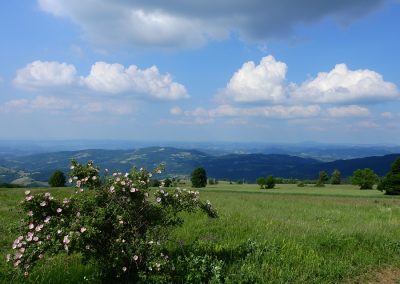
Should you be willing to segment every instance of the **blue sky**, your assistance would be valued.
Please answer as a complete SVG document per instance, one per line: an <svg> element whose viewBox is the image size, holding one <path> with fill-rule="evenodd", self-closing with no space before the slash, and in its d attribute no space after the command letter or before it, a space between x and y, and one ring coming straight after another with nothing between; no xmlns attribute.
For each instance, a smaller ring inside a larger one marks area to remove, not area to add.
<svg viewBox="0 0 400 284"><path fill-rule="evenodd" d="M255 0L185 1L179 0L163 1L40 0L36 1L7 1L1 4L0 87L0 139L115 139L171 141L287 142L315 141L332 143L389 144L400 144L400 2L395 0L374 0L328 1L312 0L290 1Z"/></svg>

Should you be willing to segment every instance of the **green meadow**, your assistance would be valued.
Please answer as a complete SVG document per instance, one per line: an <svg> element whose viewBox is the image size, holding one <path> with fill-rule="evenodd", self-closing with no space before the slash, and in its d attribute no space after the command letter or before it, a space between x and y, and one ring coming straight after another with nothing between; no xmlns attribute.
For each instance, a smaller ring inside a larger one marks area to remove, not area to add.
<svg viewBox="0 0 400 284"><path fill-rule="evenodd" d="M185 224L173 232L169 248L172 256L180 254L188 254L192 248L191 244L196 243L196 253L209 256L220 261L222 265L219 272L224 283L361 283L368 280L375 274L386 269L400 270L400 197L389 197L376 190L360 190L356 187L348 185L327 186L320 188L309 186L300 188L295 185L278 185L273 189L259 189L257 185L221 183L217 185L208 185L206 189L201 189L201 198L210 200L221 216L217 219L210 219L198 213L185 215ZM0 251L3 259L0 263L0 278L2 283L98 283L96 266L90 264L84 265L80 264L78 255L68 256L64 255L51 259L46 259L25 279L15 274L5 261L5 256L15 238L20 216L18 205L24 194L24 189L0 189ZM32 189L33 192L51 190L56 197L68 196L74 192L71 188L61 189Z"/></svg>

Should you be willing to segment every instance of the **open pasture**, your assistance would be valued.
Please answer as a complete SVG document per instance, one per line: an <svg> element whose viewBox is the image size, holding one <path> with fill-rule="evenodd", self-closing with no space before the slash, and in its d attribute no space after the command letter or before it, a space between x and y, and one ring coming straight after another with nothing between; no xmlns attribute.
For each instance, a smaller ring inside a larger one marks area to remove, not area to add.
<svg viewBox="0 0 400 284"><path fill-rule="evenodd" d="M220 272L225 283L332 283L362 281L373 276L375 272L389 268L396 271L400 266L400 198L384 196L381 192L374 190L359 190L355 187L347 185L333 186L318 188L311 186L300 188L295 185L277 185L275 189L262 190L255 185L221 183L201 190L200 198L210 200L219 212L220 218L211 220L200 214L187 214L183 226L174 231L169 248L172 256L182 253L188 253L193 242L199 244L197 253L206 254L224 262ZM60 257L49 261L45 261L33 271L29 279L22 279L12 275L8 266L3 260L0 265L0 278L3 283L16 282L35 283L77 283L87 279L91 282L96 282L96 268L90 265L84 266L78 263L79 256ZM0 189L0 248L3 259L16 235L14 231L18 223L19 213L17 209L19 201L23 198L24 189ZM52 191L55 196L60 198L74 193L72 189L35 189L31 191Z"/></svg>

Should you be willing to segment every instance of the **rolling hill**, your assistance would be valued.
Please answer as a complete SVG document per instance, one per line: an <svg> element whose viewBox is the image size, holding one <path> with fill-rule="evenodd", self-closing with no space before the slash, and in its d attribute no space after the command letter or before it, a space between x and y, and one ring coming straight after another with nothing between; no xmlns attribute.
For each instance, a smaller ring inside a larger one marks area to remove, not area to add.
<svg viewBox="0 0 400 284"><path fill-rule="evenodd" d="M64 151L13 157L0 157L0 182L11 182L20 179L25 180L29 178L32 183L36 181L45 182L54 170L59 169L68 173L70 159L75 159L82 163L93 159L97 165L104 169L123 171L127 171L134 166L151 169L162 163L166 165L166 171L162 177L169 176L188 176L194 168L201 166L205 168L209 177L222 179L255 181L257 177L269 175L287 178L312 179L317 178L319 170L326 170L329 174L335 169L339 169L344 177L350 176L354 170L361 168L370 168L380 175L387 173L391 164L400 154L394 154L328 162L282 154L233 154L214 156L194 149L181 149L170 147L149 147L140 149L126 150L109 150L95 149L76 151Z"/></svg>

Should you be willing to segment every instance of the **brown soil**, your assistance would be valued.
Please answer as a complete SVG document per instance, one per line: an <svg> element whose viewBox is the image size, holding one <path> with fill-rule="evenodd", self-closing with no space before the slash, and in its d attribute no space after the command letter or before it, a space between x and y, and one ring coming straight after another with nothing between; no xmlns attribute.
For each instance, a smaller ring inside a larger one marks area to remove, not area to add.
<svg viewBox="0 0 400 284"><path fill-rule="evenodd" d="M344 283L365 284L400 284L400 267L390 267L377 271L370 271L354 279L344 281Z"/></svg>

